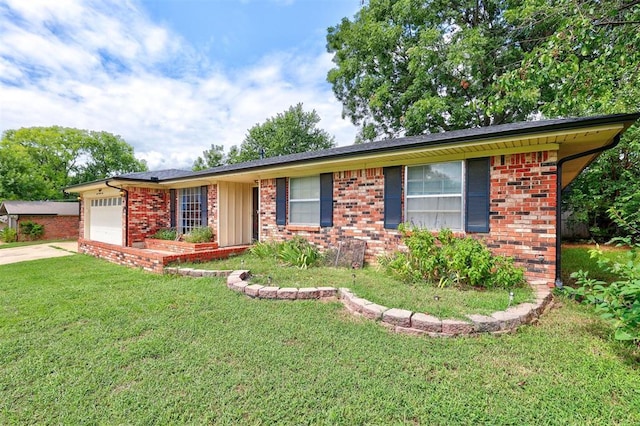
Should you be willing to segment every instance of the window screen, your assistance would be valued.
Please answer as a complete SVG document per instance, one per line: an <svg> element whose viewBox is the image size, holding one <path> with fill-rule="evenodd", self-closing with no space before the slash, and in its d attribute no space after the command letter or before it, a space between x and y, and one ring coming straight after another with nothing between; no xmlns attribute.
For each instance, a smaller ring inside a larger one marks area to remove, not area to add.
<svg viewBox="0 0 640 426"><path fill-rule="evenodd" d="M461 161L453 162L407 167L406 201L406 221L416 226L429 229L449 228L455 230L463 230L463 221L462 217L463 209L463 166Z"/></svg>
<svg viewBox="0 0 640 426"><path fill-rule="evenodd" d="M310 177L292 178L289 181L289 223L293 224L314 225L319 225L320 221L320 176L308 176Z"/></svg>

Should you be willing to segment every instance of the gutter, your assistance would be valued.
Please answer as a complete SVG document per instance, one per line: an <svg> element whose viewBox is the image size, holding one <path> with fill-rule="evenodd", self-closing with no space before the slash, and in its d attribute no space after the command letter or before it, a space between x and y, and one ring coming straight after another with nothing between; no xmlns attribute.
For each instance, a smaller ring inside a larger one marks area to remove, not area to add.
<svg viewBox="0 0 640 426"><path fill-rule="evenodd" d="M124 188L115 186L110 184L109 180L105 180L105 186L119 190L121 194L124 192L125 198L124 208L125 216L125 239L124 243L125 247L129 247L129 236L128 232L129 228L128 223L128 199L129 191Z"/></svg>
<svg viewBox="0 0 640 426"><path fill-rule="evenodd" d="M618 133L610 144L606 145L583 152L568 156L562 159L557 162L556 181L556 260L555 287L562 288L563 284L561 276L561 213L562 173L562 168L563 164L569 161L594 154L598 154L614 148L619 144L621 137L621 133Z"/></svg>

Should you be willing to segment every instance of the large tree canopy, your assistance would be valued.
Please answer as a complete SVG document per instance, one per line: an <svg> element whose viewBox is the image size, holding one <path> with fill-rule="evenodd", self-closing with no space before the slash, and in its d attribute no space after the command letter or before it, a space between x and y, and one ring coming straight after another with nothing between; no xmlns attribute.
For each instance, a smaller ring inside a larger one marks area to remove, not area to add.
<svg viewBox="0 0 640 426"><path fill-rule="evenodd" d="M517 6L505 10L505 16L519 34L523 43L535 38L535 47L528 51L518 69L505 74L496 85L496 89L508 94L503 102L524 101L547 116L576 116L608 113L640 111L640 1L606 0L601 1L587 0L523 0Z"/></svg>
<svg viewBox="0 0 640 426"><path fill-rule="evenodd" d="M327 47L336 65L327 76L338 99L343 103L345 115L361 127L361 140L490 125L518 121L541 112L548 117L637 110L640 97L640 30L640 5L638 1L548 0L372 0L351 19L344 18L341 23L328 30Z"/></svg>
<svg viewBox="0 0 640 426"><path fill-rule="evenodd" d="M537 117L577 116L640 111L640 0L452 0L370 0L351 21L347 18L327 32L327 48L336 66L327 75L335 93L344 106L344 114L361 127L360 141L365 141L403 134L407 135L497 124ZM618 149L604 154L575 180L565 201L572 210L580 212L581 218L610 236L613 223L605 212L610 206L617 205L630 194L640 192L640 159L637 154L640 133L632 128L625 135Z"/></svg>
<svg viewBox="0 0 640 426"><path fill-rule="evenodd" d="M513 38L516 34L503 17L508 1L498 0L397 0L371 0L368 5L363 7L351 22L345 17L339 25L328 29L327 47L336 66L327 75L337 97L344 105L344 113L356 124L361 125L361 138L365 141L383 137L392 137L404 133L408 135L504 123L525 118L531 111L531 106L512 101L508 105L501 101L502 93L495 91L494 83L503 74L518 67L523 57L524 50L533 46L518 43Z"/></svg>
<svg viewBox="0 0 640 426"><path fill-rule="evenodd" d="M497 84L508 96L504 100L516 99L527 102L546 116L573 116L640 111L640 1L621 1L557 0L549 2L540 0L525 0L517 7L507 11L506 18L523 33L537 27L536 33L546 35L537 46L526 54L519 69L505 75ZM623 212L632 195L640 193L640 131L637 126L625 133L618 148L604 153L577 178L563 197L565 207L574 213L574 218L589 225L593 237L607 239L623 231L607 213L612 206Z"/></svg>
<svg viewBox="0 0 640 426"><path fill-rule="evenodd" d="M36 127L5 131L0 142L0 199L21 199L25 200L60 199L64 197L62 188L71 184L100 179L117 174L147 170L146 164L136 159L132 148L120 137L108 133L53 126L51 127Z"/></svg>

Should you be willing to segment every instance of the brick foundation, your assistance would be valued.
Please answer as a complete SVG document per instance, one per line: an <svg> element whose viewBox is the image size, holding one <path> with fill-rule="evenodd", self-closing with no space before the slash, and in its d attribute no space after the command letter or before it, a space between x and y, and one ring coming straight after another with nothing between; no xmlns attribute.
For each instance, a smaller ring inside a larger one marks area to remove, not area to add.
<svg viewBox="0 0 640 426"><path fill-rule="evenodd" d="M244 252L249 246L241 246L188 253L177 253L172 255L168 255L164 253L155 252L151 250L131 247L126 247L105 243L81 239L78 239L78 249L79 253L88 254L121 265L134 268L141 268L150 272L162 274L166 265L177 262L202 262L217 259L225 258L233 254L238 254Z"/></svg>
<svg viewBox="0 0 640 426"><path fill-rule="evenodd" d="M145 248L152 250L163 250L178 253L193 253L218 249L218 244L214 242L206 243L191 243L180 241L153 239L145 239Z"/></svg>

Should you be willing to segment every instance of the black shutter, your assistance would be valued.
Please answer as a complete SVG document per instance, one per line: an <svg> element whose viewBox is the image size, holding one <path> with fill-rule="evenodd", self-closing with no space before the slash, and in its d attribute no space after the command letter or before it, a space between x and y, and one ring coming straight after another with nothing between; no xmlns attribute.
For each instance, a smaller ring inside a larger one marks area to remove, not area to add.
<svg viewBox="0 0 640 426"><path fill-rule="evenodd" d="M201 193L200 200L201 222L201 226L205 227L208 226L208 186L204 185L200 187Z"/></svg>
<svg viewBox="0 0 640 426"><path fill-rule="evenodd" d="M172 228L176 228L176 210L177 196L177 192L175 189L171 189L170 192L170 227Z"/></svg>
<svg viewBox="0 0 640 426"><path fill-rule="evenodd" d="M490 158L467 159L466 188L466 231L485 233L489 232L489 220L490 174Z"/></svg>
<svg viewBox="0 0 640 426"><path fill-rule="evenodd" d="M389 229L397 229L398 225L402 222L402 166L394 166L392 167L386 167L383 169L384 177L384 228Z"/></svg>
<svg viewBox="0 0 640 426"><path fill-rule="evenodd" d="M276 225L286 225L286 178L276 178Z"/></svg>
<svg viewBox="0 0 640 426"><path fill-rule="evenodd" d="M333 173L320 174L320 227L329 227L333 226Z"/></svg>

